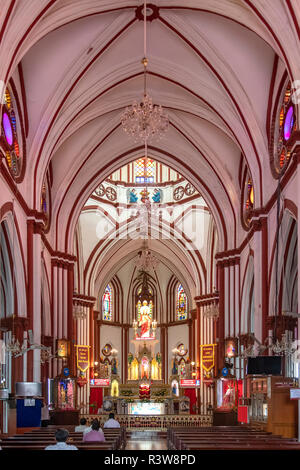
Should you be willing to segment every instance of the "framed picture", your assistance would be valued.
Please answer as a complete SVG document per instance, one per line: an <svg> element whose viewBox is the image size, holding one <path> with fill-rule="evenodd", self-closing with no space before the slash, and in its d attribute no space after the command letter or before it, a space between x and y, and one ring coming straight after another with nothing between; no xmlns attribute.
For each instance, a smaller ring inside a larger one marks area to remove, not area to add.
<svg viewBox="0 0 300 470"><path fill-rule="evenodd" d="M70 341L63 339L58 339L57 342L57 353L58 357L63 358L68 358L70 355Z"/></svg>
<svg viewBox="0 0 300 470"><path fill-rule="evenodd" d="M237 339L238 338L229 338L225 339L225 357L230 359L236 357L238 353L237 346L238 346Z"/></svg>

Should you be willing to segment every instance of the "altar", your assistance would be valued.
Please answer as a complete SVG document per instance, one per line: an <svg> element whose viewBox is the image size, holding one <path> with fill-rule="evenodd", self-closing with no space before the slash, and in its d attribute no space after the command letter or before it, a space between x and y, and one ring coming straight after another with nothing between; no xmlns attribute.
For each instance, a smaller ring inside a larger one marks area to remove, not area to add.
<svg viewBox="0 0 300 470"><path fill-rule="evenodd" d="M190 398L185 393L184 388L181 384L181 378L187 378L192 379L188 362L182 358L188 352L184 348L177 351L180 357L180 364L174 354L171 376L166 384L162 377L162 358L160 348L160 342L157 336L157 322L155 318L155 307L153 293L148 282L148 276L147 272L140 272L140 278L142 282L142 286L138 292L135 301L135 309L132 326L133 330L133 336L130 342L127 358L127 370L126 379L122 384L118 371L117 353L109 343L104 346L102 352L105 357L100 359L99 379L103 381L103 402L99 413L107 414L113 412L120 416L128 415L132 417L143 416L190 415ZM185 367L181 367L183 362Z"/></svg>
<svg viewBox="0 0 300 470"><path fill-rule="evenodd" d="M140 401L136 401L128 404L128 414L131 415L142 415L146 416L151 415L164 415L165 413L165 404L163 403L159 403L154 401L146 402Z"/></svg>

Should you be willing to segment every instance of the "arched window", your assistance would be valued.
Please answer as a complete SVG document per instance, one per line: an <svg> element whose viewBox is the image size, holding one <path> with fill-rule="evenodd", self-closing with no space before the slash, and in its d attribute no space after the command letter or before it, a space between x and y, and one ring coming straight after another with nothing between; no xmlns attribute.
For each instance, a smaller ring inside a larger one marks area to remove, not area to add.
<svg viewBox="0 0 300 470"><path fill-rule="evenodd" d="M283 93L278 108L274 111L271 140L271 164L274 177L277 177L284 172L288 164L290 157L290 152L288 148L287 143L296 127L296 123L295 108L291 98L291 82L289 81Z"/></svg>
<svg viewBox="0 0 300 470"><path fill-rule="evenodd" d="M15 179L21 176L23 160L22 157L22 150L20 144L19 135L21 134L21 130L19 130L19 122L18 124L16 109L12 95L8 88L6 88L2 110L2 137L1 142L5 152L6 161L11 174Z"/></svg>
<svg viewBox="0 0 300 470"><path fill-rule="evenodd" d="M187 297L181 284L179 284L177 288L177 304L176 308L177 314L177 320L186 320L187 318Z"/></svg>
<svg viewBox="0 0 300 470"><path fill-rule="evenodd" d="M108 284L103 295L102 300L102 319L106 321L111 321L112 319L112 289L109 284Z"/></svg>
<svg viewBox="0 0 300 470"><path fill-rule="evenodd" d="M151 183L155 182L155 164L154 160L147 158L142 158L134 162L135 183Z"/></svg>

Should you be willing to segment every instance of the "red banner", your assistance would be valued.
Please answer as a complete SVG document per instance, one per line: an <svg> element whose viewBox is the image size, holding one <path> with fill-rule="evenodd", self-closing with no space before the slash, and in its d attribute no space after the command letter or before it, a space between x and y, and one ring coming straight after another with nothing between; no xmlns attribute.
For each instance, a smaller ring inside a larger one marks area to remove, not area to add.
<svg viewBox="0 0 300 470"><path fill-rule="evenodd" d="M110 385L110 379L91 379L90 381L90 385L92 386L105 387L109 387Z"/></svg>
<svg viewBox="0 0 300 470"><path fill-rule="evenodd" d="M199 387L200 385L200 380L194 379L181 379L180 382L180 386L183 387L191 388L195 387Z"/></svg>
<svg viewBox="0 0 300 470"><path fill-rule="evenodd" d="M207 345L201 345L201 364L204 371L209 372L215 365L215 344L209 344Z"/></svg>
<svg viewBox="0 0 300 470"><path fill-rule="evenodd" d="M81 372L85 372L89 367L89 346L77 345L76 344L77 352L77 367Z"/></svg>

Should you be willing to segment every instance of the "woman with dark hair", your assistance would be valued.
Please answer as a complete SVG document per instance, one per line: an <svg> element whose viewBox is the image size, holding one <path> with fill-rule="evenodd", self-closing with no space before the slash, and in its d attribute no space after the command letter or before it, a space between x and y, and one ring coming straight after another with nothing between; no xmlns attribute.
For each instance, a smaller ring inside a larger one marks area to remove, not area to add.
<svg viewBox="0 0 300 470"><path fill-rule="evenodd" d="M105 437L103 432L100 428L100 424L98 419L94 419L92 422L91 427L91 431L88 432L83 435L83 442L105 442Z"/></svg>

